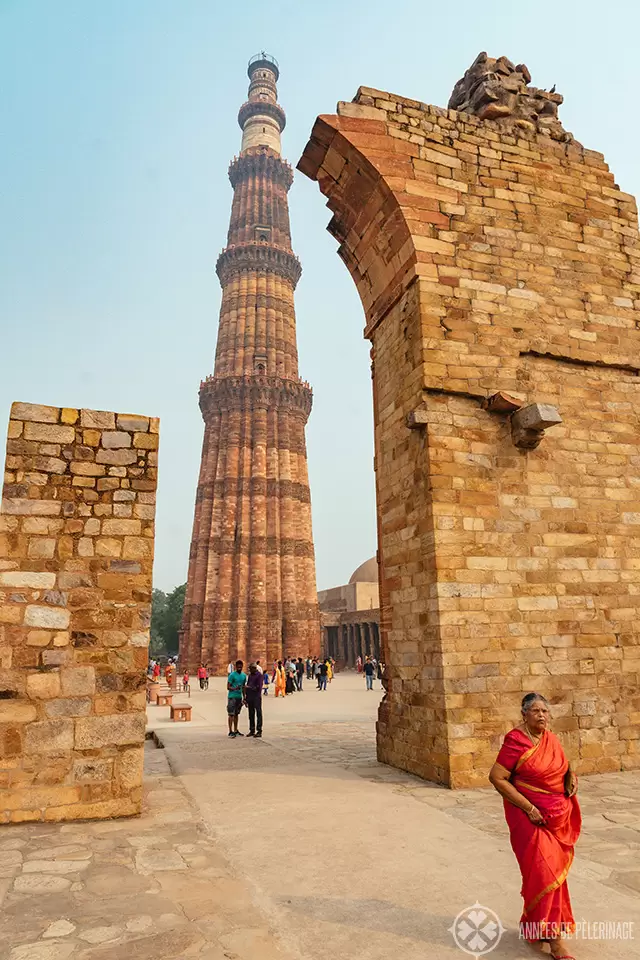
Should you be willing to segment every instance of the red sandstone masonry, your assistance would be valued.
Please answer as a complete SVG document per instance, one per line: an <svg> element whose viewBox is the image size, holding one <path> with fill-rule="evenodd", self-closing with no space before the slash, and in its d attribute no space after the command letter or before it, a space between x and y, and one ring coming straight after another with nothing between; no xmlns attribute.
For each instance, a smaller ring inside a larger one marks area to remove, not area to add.
<svg viewBox="0 0 640 960"><path fill-rule="evenodd" d="M149 635L159 420L142 416L14 403L11 412L0 528L0 819L1 823L46 820L52 821L127 816L140 813L145 722L145 673Z"/></svg>
<svg viewBox="0 0 640 960"><path fill-rule="evenodd" d="M379 759L455 787L483 784L503 733L517 720L521 695L535 688L552 700L556 728L583 773L627 769L640 765L640 656L638 634L640 583L640 454L638 412L640 376L640 250L635 199L619 190L601 154L539 134L362 87L354 103L339 104L339 116L319 116L299 168L318 183L334 216L329 226L361 295L373 348L376 461L383 639L390 680L378 723ZM484 410L482 401L498 391L558 407L564 423L548 432L539 448L526 451L514 447L508 418ZM425 428L408 430L407 415L419 409Z"/></svg>

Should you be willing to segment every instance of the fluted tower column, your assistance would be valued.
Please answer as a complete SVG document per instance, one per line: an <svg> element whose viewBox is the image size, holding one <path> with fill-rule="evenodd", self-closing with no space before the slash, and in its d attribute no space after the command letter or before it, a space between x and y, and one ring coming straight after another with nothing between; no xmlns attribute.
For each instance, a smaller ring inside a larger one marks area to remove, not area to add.
<svg viewBox="0 0 640 960"><path fill-rule="evenodd" d="M217 271L223 291L214 372L200 386L200 406L206 426L197 494L180 649L180 660L193 671L202 661L223 674L229 661L238 658L268 662L285 655L304 655L319 652L320 635L305 437L305 427L312 405L312 389L299 377L294 302L294 291L302 270L292 250L287 195L293 179L292 167L280 157L280 137L286 117L277 100L278 66L274 59L263 53L249 61L249 96L237 116L243 132L241 154L230 164L229 175L234 192L227 245L218 258Z"/></svg>

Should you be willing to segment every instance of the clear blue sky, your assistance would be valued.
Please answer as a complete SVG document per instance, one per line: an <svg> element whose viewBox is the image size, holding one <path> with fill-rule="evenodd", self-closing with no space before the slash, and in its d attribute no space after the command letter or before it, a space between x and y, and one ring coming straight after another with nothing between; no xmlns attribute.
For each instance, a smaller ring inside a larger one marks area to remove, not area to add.
<svg viewBox="0 0 640 960"><path fill-rule="evenodd" d="M624 190L640 193L636 65L640 15L630 0L507 4L503 2L390 0L259 0L0 0L0 435L13 400L144 413L162 417L155 585L167 590L185 579L202 432L197 396L200 379L212 371L220 290L213 266L226 237L232 192L225 172L241 141L236 114L247 93L246 61L262 48L276 56L282 68L278 94L288 116L282 151L295 167L317 113L334 113L336 101L351 99L361 83L445 106L453 86L481 49L529 65L535 86L556 86L566 99L560 117L581 142L604 153ZM305 269L296 295L301 371L316 391L308 442L319 588L344 582L357 565L376 551L369 346L362 338L363 313L356 291L325 229L329 216L317 186L297 175L290 197L294 247Z"/></svg>

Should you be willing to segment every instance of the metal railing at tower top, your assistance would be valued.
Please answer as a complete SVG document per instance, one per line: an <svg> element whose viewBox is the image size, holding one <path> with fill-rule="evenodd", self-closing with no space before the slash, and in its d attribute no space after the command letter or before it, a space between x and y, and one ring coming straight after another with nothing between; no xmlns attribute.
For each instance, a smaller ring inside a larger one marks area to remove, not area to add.
<svg viewBox="0 0 640 960"><path fill-rule="evenodd" d="M278 61L272 56L263 51L250 58L248 65L251 66L253 63L261 61L269 62L270 63L277 67L279 67Z"/></svg>
<svg viewBox="0 0 640 960"><path fill-rule="evenodd" d="M252 68L255 64L262 63L267 64L274 68L277 74L279 75L279 65L277 60L272 56L263 51L251 57L248 63L248 71L251 75Z"/></svg>

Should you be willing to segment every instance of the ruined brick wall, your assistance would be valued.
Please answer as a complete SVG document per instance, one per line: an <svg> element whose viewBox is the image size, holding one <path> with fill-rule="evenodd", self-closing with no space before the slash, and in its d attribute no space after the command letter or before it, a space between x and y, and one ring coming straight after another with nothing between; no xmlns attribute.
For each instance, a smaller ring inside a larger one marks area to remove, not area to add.
<svg viewBox="0 0 640 960"><path fill-rule="evenodd" d="M640 284L637 211L633 198L620 191L602 156L572 141L560 142L528 126L503 125L362 87L354 103L339 105L339 115L319 117L299 168L319 184L334 215L329 228L360 291L373 348L376 461L383 639L390 683L377 726L379 759L456 787L483 783L504 731L519 721L519 701L525 692L538 689L553 701L554 726L583 773L639 766L640 435L638 425ZM523 401L555 404L563 419L533 451L514 447L508 415L488 412L485 400L500 390L517 394Z"/></svg>
<svg viewBox="0 0 640 960"><path fill-rule="evenodd" d="M140 812L145 714L144 670L147 664L151 596L158 437L158 421L147 417L15 403L11 411L0 529L0 823L127 816Z"/></svg>

